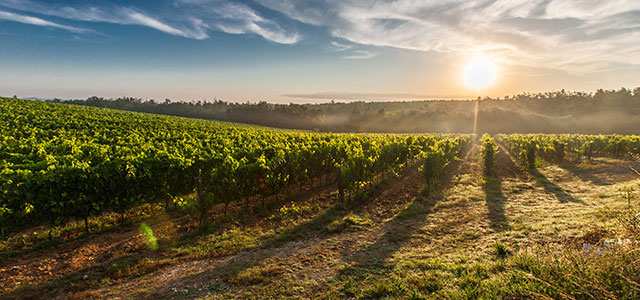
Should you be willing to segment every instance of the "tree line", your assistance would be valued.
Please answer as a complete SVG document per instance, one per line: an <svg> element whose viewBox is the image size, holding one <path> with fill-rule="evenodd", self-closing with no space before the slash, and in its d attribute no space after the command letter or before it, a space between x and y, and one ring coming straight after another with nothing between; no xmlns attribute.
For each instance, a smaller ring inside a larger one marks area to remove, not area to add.
<svg viewBox="0 0 640 300"><path fill-rule="evenodd" d="M232 103L219 100L211 101L158 101L127 97L112 99L93 97L83 100L54 100L72 104L176 116L254 124L279 128L298 129L325 132L337 132L418 133L423 132L472 133L475 108L475 100L479 101L478 132L497 133L535 133L636 134L640 124L640 88L630 89L622 88L618 90L598 90L592 93L560 91L541 93L527 93L496 98L484 98L465 100L376 102L364 102L360 101L347 103L332 102L320 104L276 104L264 102L252 103Z"/></svg>

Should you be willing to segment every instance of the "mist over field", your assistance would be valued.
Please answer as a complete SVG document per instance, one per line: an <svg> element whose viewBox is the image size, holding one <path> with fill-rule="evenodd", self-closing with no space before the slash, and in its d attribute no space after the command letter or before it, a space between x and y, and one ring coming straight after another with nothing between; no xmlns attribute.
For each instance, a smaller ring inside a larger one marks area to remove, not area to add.
<svg viewBox="0 0 640 300"><path fill-rule="evenodd" d="M160 102L131 98L106 99L94 97L83 100L64 101L73 104L170 115L245 123L281 128L329 132L412 133L438 132L445 133L472 133L477 101L478 105L478 133L550 133L637 134L640 127L640 88L617 90L600 90L590 93L561 91L536 94L523 94L501 98L485 98L472 100L408 101L329 103L311 104L231 103L222 101L208 102Z"/></svg>

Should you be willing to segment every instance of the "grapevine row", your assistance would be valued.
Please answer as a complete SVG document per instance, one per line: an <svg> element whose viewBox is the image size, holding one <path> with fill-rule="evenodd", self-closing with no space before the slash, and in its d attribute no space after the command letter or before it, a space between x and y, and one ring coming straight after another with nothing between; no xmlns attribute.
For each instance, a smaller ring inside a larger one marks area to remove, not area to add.
<svg viewBox="0 0 640 300"><path fill-rule="evenodd" d="M593 157L608 157L623 158L629 156L640 154L640 136L602 135L562 134L512 134L508 135L499 135L497 139L508 148L510 152L516 154L524 165L530 167L534 167L535 163L535 157L538 156L548 161L562 162L567 154L589 159Z"/></svg>
<svg viewBox="0 0 640 300"><path fill-rule="evenodd" d="M0 230L4 232L23 226L46 222L54 225L107 212L123 212L144 203L151 203L193 192L198 185L207 206L217 203L225 204L276 195L288 187L303 184L327 174L334 174L338 167L346 189L354 189L372 180L376 174L399 167L417 157L442 158L442 162L424 164L438 171L468 138L464 136L430 135L388 135L322 134L276 130L226 123L143 114L16 99L0 99Z"/></svg>

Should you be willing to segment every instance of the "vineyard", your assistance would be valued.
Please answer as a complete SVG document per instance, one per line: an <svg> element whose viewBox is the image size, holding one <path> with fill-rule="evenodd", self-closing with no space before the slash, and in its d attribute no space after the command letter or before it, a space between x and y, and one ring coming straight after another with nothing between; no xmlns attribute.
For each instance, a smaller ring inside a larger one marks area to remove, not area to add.
<svg viewBox="0 0 640 300"><path fill-rule="evenodd" d="M511 135L499 135L498 140L505 144L511 153L515 153L522 163L528 168L534 168L537 156L547 161L561 163L568 156L579 160L583 158L589 160L595 157L605 157L635 159L640 153L640 136L600 135L553 134L515 134Z"/></svg>
<svg viewBox="0 0 640 300"><path fill-rule="evenodd" d="M427 180L435 179L469 140L469 136L419 135L377 135L317 134L273 130L213 122L119 112L50 103L42 103L4 98L0 104L2 147L0 154L0 179L3 196L0 202L0 227L3 232L40 222L60 225L73 218L83 219L106 212L122 213L144 203L168 202L199 189L198 203L175 202L188 208L195 207L203 212L215 204L248 201L278 195L291 186L299 186L328 176L334 178L337 171L342 189L348 191L362 188L371 182L377 174L393 171L411 161L424 157L424 173Z"/></svg>
<svg viewBox="0 0 640 300"><path fill-rule="evenodd" d="M340 134L284 130L230 123L129 112L49 102L0 98L0 298L13 299L203 299L594 299L636 299L640 297L638 260L640 161L640 136L556 134ZM113 224L101 224L115 216L119 221Z"/></svg>

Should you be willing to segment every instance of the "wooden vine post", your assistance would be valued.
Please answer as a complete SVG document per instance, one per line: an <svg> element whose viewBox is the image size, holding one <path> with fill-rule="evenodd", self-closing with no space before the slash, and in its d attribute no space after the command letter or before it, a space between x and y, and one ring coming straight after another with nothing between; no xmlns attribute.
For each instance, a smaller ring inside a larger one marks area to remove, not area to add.
<svg viewBox="0 0 640 300"><path fill-rule="evenodd" d="M342 176L341 167L338 167L336 168L337 172L337 182L339 194L340 201L344 202L345 201L344 192L344 184Z"/></svg>
<svg viewBox="0 0 640 300"><path fill-rule="evenodd" d="M204 228L208 226L207 209L205 201L204 196L201 179L201 177L196 177L195 180L198 204L198 210L200 214L199 219L199 223L200 227Z"/></svg>
<svg viewBox="0 0 640 300"><path fill-rule="evenodd" d="M556 162L560 163L563 162L565 155L565 144L561 142L555 141L553 141L555 152L555 156Z"/></svg>

